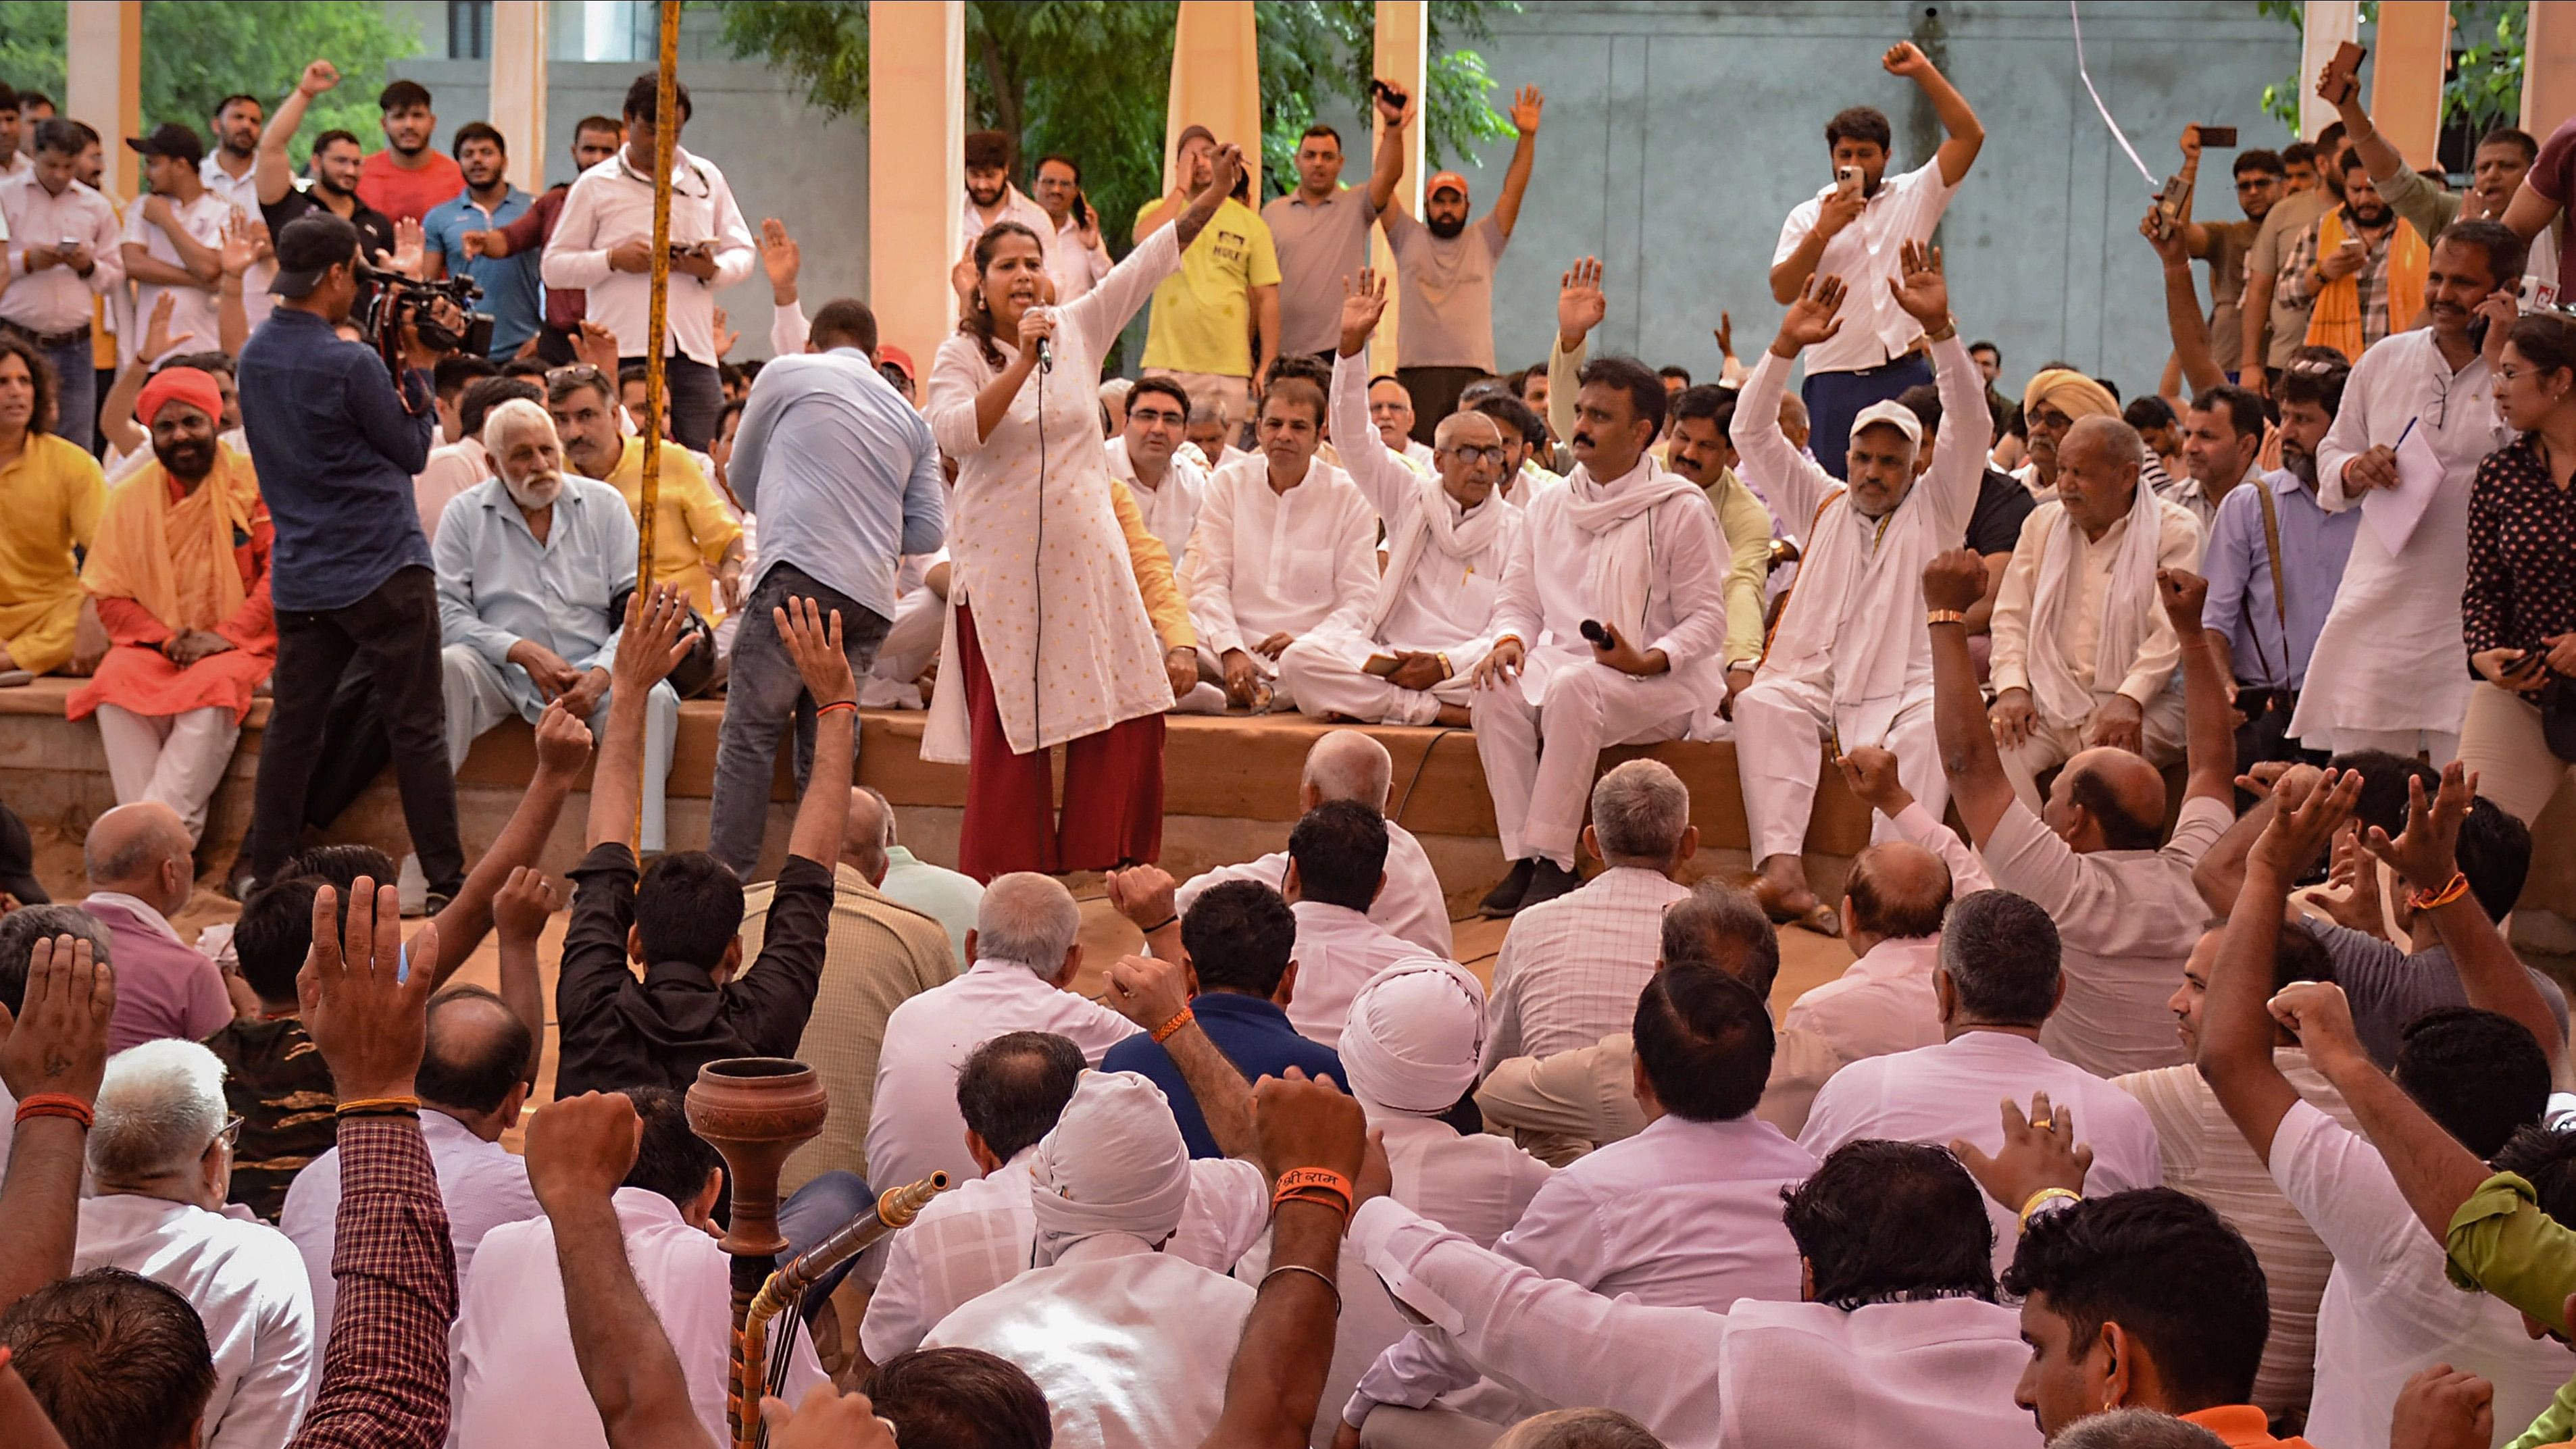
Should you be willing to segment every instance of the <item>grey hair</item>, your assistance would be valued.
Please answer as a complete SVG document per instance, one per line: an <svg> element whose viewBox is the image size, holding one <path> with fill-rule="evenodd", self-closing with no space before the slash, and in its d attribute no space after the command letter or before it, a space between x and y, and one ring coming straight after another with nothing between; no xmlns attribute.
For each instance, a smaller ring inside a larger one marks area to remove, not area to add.
<svg viewBox="0 0 2576 1449"><path fill-rule="evenodd" d="M976 918L977 953L981 958L1014 962L1052 979L1077 941L1081 914L1070 892L1054 878L1030 872L1013 872L995 878L984 890Z"/></svg>
<svg viewBox="0 0 2576 1449"><path fill-rule="evenodd" d="M111 962L110 934L102 921L79 907L61 904L27 905L0 917L0 1004L14 1014L22 1009L34 945L40 940L67 935L86 940L92 945L94 962L105 964Z"/></svg>
<svg viewBox="0 0 2576 1449"><path fill-rule="evenodd" d="M2224 1441L2207 1428L2152 1409L2131 1407L2106 1411L2084 1418L2063 1430L2051 1443L2051 1449L2223 1449Z"/></svg>
<svg viewBox="0 0 2576 1449"><path fill-rule="evenodd" d="M513 397L498 403L486 413L479 439L488 454L497 475L508 438L517 430L529 428L542 428L548 435L555 435L556 429L552 417L544 408L530 399Z"/></svg>
<svg viewBox="0 0 2576 1449"><path fill-rule="evenodd" d="M1751 892L1715 879L1700 881L1688 896L1671 904L1662 915L1660 940L1662 965L1707 965L1738 978L1767 1001L1781 965L1777 930Z"/></svg>
<svg viewBox="0 0 2576 1449"><path fill-rule="evenodd" d="M1231 427L1234 421L1229 396L1213 390L1199 390L1190 392L1191 420L1211 419L1220 427Z"/></svg>
<svg viewBox="0 0 2576 1449"><path fill-rule="evenodd" d="M95 1122L88 1135L87 1154L90 1171L103 1184L134 1183L192 1170L222 1129L227 1114L224 1064L202 1044L177 1038L162 1038L138 1044L109 1058L94 1106Z"/></svg>
<svg viewBox="0 0 2576 1449"><path fill-rule="evenodd" d="M2076 442L2079 431L2088 434L2100 434L2115 463L2138 462L2151 455L2138 431L2121 418L2107 414L2098 414L2076 419L2060 446L2061 455L2069 444Z"/></svg>
<svg viewBox="0 0 2576 1449"><path fill-rule="evenodd" d="M878 806L883 824L881 847L890 847L898 843L898 835L894 810L886 796L873 786L858 785L853 787L871 798Z"/></svg>
<svg viewBox="0 0 2576 1449"><path fill-rule="evenodd" d="M1691 805L1688 789L1671 768L1657 761L1641 759L1625 762L1605 774L1594 786L1590 802L1593 825L1602 855L1615 863L1624 860L1667 862L1677 853L1690 821Z"/></svg>
<svg viewBox="0 0 2576 1449"><path fill-rule="evenodd" d="M1609 1408L1560 1409L1521 1421L1493 1444L1493 1449L1665 1449L1663 1442L1637 1420Z"/></svg>
<svg viewBox="0 0 2576 1449"><path fill-rule="evenodd" d="M1363 804L1384 814L1390 797L1393 763L1387 747L1366 732L1354 729L1337 729L1322 735L1308 751L1302 769L1302 784L1313 789L1322 801L1343 800Z"/></svg>
<svg viewBox="0 0 2576 1449"><path fill-rule="evenodd" d="M1972 1020L1994 1025L2038 1026L2054 1011L2062 978L2061 945L2057 927L2047 911L2033 901L2004 889L1987 889L1955 899L1945 917L1938 950L1939 969L1952 981L1960 1010Z"/></svg>

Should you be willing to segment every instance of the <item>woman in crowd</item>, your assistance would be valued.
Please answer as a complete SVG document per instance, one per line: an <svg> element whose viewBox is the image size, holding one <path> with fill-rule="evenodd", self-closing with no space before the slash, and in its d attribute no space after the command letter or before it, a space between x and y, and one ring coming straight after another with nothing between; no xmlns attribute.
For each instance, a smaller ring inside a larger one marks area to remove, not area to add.
<svg viewBox="0 0 2576 1449"><path fill-rule="evenodd" d="M2465 648L2482 682L2472 690L2462 731L2460 757L2478 781L2478 792L2527 823L2534 819L2561 785L2576 754L2576 490L2576 318L2544 311L2514 321L2495 375L2498 411L2519 437L2483 460L2473 481L2468 520L2468 568L2462 603Z"/></svg>

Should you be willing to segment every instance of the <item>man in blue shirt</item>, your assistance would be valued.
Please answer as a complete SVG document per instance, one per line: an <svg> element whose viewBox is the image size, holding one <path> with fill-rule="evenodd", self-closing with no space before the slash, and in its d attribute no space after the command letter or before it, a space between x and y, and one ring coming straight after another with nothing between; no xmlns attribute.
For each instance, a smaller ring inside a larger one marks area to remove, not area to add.
<svg viewBox="0 0 2576 1449"><path fill-rule="evenodd" d="M466 234L497 229L530 210L535 198L507 181L506 143L498 129L478 120L457 129L452 151L463 173L467 189L430 210L422 219L425 263L432 278L455 274L471 277L484 291L480 308L495 318L489 356L497 361L516 355L535 339L542 319L542 296L537 249L497 258L467 248Z"/></svg>
<svg viewBox="0 0 2576 1449"><path fill-rule="evenodd" d="M728 465L727 478L744 508L760 516L760 574L749 591L733 646L710 808L709 852L747 877L758 857L780 731L795 718L795 777L801 787L809 772L815 730L813 706L771 620L788 596L804 597L842 615L845 647L854 672L865 678L895 614L893 580L900 555L934 553L945 538L944 485L938 450L927 423L876 370L877 323L866 304L843 298L825 304L812 321L806 355L776 359L763 368L747 400Z"/></svg>
<svg viewBox="0 0 2576 1449"><path fill-rule="evenodd" d="M1338 1084L1344 1079L1339 1057L1333 1050L1297 1034L1285 1011L1294 994L1297 920L1280 894L1258 881L1232 880L1213 885L1197 897L1181 924L1182 940L1200 992L1189 1005L1200 1029L1249 1082L1297 1066L1311 1078L1328 1075ZM1224 1157L1176 1063L1150 1035L1139 1033L1111 1047L1102 1060L1102 1071L1134 1071L1154 1081L1165 1093L1193 1158Z"/></svg>
<svg viewBox="0 0 2576 1449"><path fill-rule="evenodd" d="M318 211L281 228L275 240L277 305L240 352L237 386L245 431L276 532L271 577L278 641L274 696L255 785L251 854L254 880L272 879L296 845L333 695L352 661L364 661L388 734L408 832L426 878L433 913L463 885L464 863L443 728L439 618L430 551L413 502L412 477L425 467L437 426L430 370L441 354L404 327L405 367L398 389L377 351L335 334L356 300L360 236L348 220ZM451 326L462 319L443 301L436 308Z"/></svg>

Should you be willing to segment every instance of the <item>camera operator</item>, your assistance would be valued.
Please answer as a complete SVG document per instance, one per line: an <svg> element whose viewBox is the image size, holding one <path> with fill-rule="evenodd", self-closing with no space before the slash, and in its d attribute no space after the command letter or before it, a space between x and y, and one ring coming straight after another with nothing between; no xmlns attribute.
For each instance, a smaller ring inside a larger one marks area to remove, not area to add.
<svg viewBox="0 0 2576 1449"><path fill-rule="evenodd" d="M407 826L436 911L462 884L464 864L444 732L440 628L431 555L412 500L412 477L425 466L437 426L430 370L442 352L419 338L409 298L391 298L382 325L397 332L384 351L337 336L359 292L360 234L347 219L317 211L284 227L275 238L277 304L240 353L238 386L245 431L276 532L271 579L278 639L274 697L255 786L251 874L267 882L295 849L333 695L351 662L363 659L389 739ZM451 337L465 326L452 304L441 298L427 313ZM404 365L398 388L386 362L397 356Z"/></svg>

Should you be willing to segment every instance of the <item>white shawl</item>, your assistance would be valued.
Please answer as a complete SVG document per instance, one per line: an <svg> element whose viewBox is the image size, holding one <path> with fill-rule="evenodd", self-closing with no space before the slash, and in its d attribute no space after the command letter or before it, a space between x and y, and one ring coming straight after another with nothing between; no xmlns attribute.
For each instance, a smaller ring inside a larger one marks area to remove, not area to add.
<svg viewBox="0 0 2576 1449"><path fill-rule="evenodd" d="M1483 504L1462 516L1437 477L1423 479L1416 485L1418 497L1412 523L1401 538L1391 538L1389 559L1369 614L1366 635L1373 640L1382 637L1382 629L1425 552L1436 546L1445 557L1463 561L1473 559L1491 548L1505 525L1508 507L1497 489Z"/></svg>
<svg viewBox="0 0 2576 1449"><path fill-rule="evenodd" d="M2040 716L2059 725L2079 724L2090 716L2098 695L2115 690L2136 660L2156 604L2156 576L2161 537L2160 499L2142 477L2136 486L2126 531L2115 557L2096 635L2092 680L2079 679L2062 652L2058 634L2068 609L2080 607L2082 584L2072 576L2076 554L2075 521L2063 507L2048 536L2034 587L2027 670Z"/></svg>
<svg viewBox="0 0 2576 1449"><path fill-rule="evenodd" d="M1590 539L1585 591L1605 621L1638 650L1648 647L1644 622L1655 567L1651 509L1669 498L1699 494L1699 488L1676 475L1657 470L1650 455L1627 476L1636 480L1616 489L1595 479L1588 465L1578 467L1568 479L1568 516Z"/></svg>

